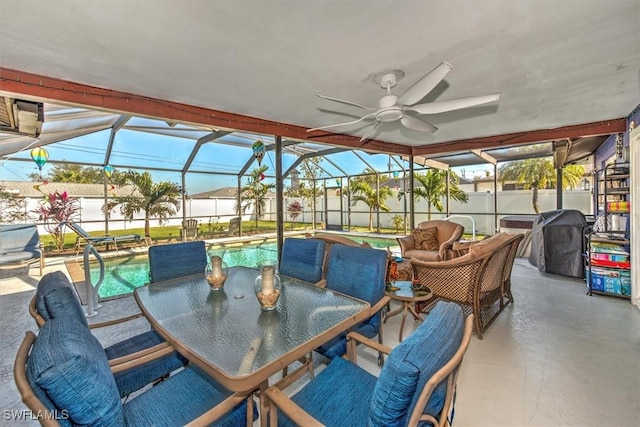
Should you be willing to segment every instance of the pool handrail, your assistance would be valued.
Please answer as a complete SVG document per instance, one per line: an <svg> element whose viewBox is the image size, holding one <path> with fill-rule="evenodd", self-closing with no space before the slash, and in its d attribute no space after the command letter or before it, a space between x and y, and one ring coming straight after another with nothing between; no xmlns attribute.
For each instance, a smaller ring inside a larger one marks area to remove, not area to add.
<svg viewBox="0 0 640 427"><path fill-rule="evenodd" d="M476 226L475 221L472 216L464 215L451 215L443 219L448 221L448 220L452 218L465 218L469 219L472 223L473 230L472 231L472 240L475 241L476 239Z"/></svg>
<svg viewBox="0 0 640 427"><path fill-rule="evenodd" d="M87 313L85 313L86 317L91 317L97 314L95 310L101 306L98 299L98 291L104 279L105 269L104 261L96 249L91 243L87 243L84 249L83 257L87 303ZM94 285L91 279L90 263L89 259L90 253L94 255L99 264L100 270L100 276L98 282Z"/></svg>

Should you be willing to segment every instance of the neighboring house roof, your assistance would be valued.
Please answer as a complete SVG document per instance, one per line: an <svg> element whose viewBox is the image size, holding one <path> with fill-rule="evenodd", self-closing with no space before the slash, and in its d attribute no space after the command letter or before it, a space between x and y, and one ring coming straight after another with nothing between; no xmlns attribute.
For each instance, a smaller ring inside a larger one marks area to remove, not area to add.
<svg viewBox="0 0 640 427"><path fill-rule="evenodd" d="M190 198L195 199L223 198L237 198L238 191L237 187L223 187L223 188L202 192L190 195ZM275 198L276 196L275 192L269 190L266 195L267 198Z"/></svg>
<svg viewBox="0 0 640 427"><path fill-rule="evenodd" d="M70 196L78 198L83 197L95 198L104 197L104 184L98 184L63 183L55 182L49 182L45 184L41 182L9 181L0 181L0 187L9 192L15 193L22 197L38 198L43 196L43 193L48 194L56 192L60 193L65 192ZM132 185L127 185L120 187L115 187L112 189L108 184L107 192L110 197L117 197L129 195L136 191L136 187Z"/></svg>

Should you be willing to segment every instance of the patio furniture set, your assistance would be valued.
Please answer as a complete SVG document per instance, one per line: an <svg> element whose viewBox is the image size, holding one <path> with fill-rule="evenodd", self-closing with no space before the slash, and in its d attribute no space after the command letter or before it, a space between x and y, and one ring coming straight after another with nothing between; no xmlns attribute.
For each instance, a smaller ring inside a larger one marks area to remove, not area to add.
<svg viewBox="0 0 640 427"><path fill-rule="evenodd" d="M425 421L444 426L452 413L455 389L460 365L472 334L473 315L465 317L459 305L445 302L437 304L411 337L392 349L381 342L381 315L390 298L384 294L388 260L387 252L371 248L334 244L328 252L324 239L288 239L284 243L280 267L282 294L274 311L263 311L254 294L254 283L262 271L245 267L231 267L224 286L214 291L203 274L208 259L203 241L149 247L150 283L133 293L142 312L125 320L144 315L152 327L149 331L105 349L91 333L91 328L113 324L88 325L73 286L62 273L49 273L42 278L29 309L39 328L38 335L28 332L18 352L15 365L15 380L24 402L32 410L46 415L38 420L44 425L179 425L188 424L252 425L259 415L261 425L385 425L394 424L417 425ZM357 365L357 344L379 351L382 368L376 377ZM313 370L312 357L321 353L328 366L316 376ZM289 396L288 387L307 374L310 379L294 396ZM287 368L296 362L303 362L290 373ZM274 383L274 376L282 372L282 377Z"/></svg>

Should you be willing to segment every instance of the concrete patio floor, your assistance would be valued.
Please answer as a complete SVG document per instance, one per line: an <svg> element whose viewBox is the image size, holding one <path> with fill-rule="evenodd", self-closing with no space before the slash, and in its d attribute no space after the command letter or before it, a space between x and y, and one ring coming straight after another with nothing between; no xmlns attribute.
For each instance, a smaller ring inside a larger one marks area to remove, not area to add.
<svg viewBox="0 0 640 427"><path fill-rule="evenodd" d="M516 259L512 279L515 304L507 308L487 331L482 340L473 337L464 361L458 384L454 426L637 426L640 418L640 311L626 300L601 296L587 297L583 280L541 273L525 259ZM36 421L15 421L9 411L25 409L17 392L13 379L13 365L16 352L26 330L36 331L35 323L28 313L28 305L39 279L38 269L33 267L28 275L0 279L0 312L2 316L0 360L0 407L3 412L0 426L37 425ZM90 321L100 321L138 311L132 296L107 302ZM144 318L124 327L95 332L104 346L149 328ZM394 316L384 326L384 342L392 346L397 345L400 316ZM376 355L372 352L362 351L358 361L377 374ZM46 272L57 270L66 271L62 258L47 259ZM408 318L404 336L408 336L418 323Z"/></svg>

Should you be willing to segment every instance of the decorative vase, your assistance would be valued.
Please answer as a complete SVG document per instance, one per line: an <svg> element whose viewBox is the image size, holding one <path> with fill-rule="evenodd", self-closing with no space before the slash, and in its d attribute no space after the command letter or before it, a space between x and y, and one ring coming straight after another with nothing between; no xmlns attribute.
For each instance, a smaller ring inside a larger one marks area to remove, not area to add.
<svg viewBox="0 0 640 427"><path fill-rule="evenodd" d="M269 311L275 309L277 305L277 302L281 293L281 284L279 276L275 272L274 266L266 266L261 269L261 275L256 278L254 287L256 295L262 310Z"/></svg>
<svg viewBox="0 0 640 427"><path fill-rule="evenodd" d="M218 290L223 288L225 282L228 275L228 268L227 264L223 261L221 257L217 256L212 256L210 263L208 263L205 269L205 276L212 290Z"/></svg>

